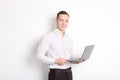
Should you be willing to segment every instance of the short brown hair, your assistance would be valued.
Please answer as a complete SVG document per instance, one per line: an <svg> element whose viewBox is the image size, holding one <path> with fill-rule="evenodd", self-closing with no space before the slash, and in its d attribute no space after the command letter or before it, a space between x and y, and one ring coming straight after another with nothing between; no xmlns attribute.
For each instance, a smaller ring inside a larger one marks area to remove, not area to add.
<svg viewBox="0 0 120 80"><path fill-rule="evenodd" d="M56 16L57 20L60 14L64 14L68 15L69 18L69 14L65 11L59 11L57 14L57 18Z"/></svg>

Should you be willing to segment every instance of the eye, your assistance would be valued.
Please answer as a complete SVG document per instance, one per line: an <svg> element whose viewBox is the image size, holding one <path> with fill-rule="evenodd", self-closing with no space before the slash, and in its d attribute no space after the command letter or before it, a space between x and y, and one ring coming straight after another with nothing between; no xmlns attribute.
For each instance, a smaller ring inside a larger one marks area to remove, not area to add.
<svg viewBox="0 0 120 80"><path fill-rule="evenodd" d="M59 21L64 21L62 19Z"/></svg>
<svg viewBox="0 0 120 80"><path fill-rule="evenodd" d="M67 19L66 22L69 22Z"/></svg>
<svg viewBox="0 0 120 80"><path fill-rule="evenodd" d="M63 20L61 19L58 21L63 22Z"/></svg>

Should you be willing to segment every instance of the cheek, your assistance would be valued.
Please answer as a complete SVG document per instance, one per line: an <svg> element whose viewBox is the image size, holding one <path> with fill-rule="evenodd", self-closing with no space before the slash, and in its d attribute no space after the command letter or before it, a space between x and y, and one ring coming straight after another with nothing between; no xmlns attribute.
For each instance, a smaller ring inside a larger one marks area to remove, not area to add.
<svg viewBox="0 0 120 80"><path fill-rule="evenodd" d="M68 25L68 22L66 22L65 25Z"/></svg>
<svg viewBox="0 0 120 80"><path fill-rule="evenodd" d="M62 25L63 23L62 22L58 22L58 25Z"/></svg>

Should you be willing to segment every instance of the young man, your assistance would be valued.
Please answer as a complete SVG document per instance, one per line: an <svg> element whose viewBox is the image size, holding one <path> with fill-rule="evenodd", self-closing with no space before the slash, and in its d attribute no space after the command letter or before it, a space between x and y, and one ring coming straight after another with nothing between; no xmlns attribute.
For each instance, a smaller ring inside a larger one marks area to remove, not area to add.
<svg viewBox="0 0 120 80"><path fill-rule="evenodd" d="M69 21L69 14L65 11L60 11L57 15L56 20L57 26L54 31L53 31L49 33L43 38L41 43L38 48L37 53L39 60L44 63L49 64L50 71L49 74L48 80L72 80L72 77L71 64L66 61L71 58L72 58L73 50L73 44L72 40L65 32L66 29L68 25Z"/></svg>

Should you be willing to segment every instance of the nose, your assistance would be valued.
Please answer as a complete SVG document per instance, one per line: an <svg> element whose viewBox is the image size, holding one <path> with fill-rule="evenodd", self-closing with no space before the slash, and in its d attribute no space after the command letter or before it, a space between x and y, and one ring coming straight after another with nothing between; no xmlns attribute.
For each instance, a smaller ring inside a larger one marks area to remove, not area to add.
<svg viewBox="0 0 120 80"><path fill-rule="evenodd" d="M64 20L62 24L65 25L65 21Z"/></svg>

